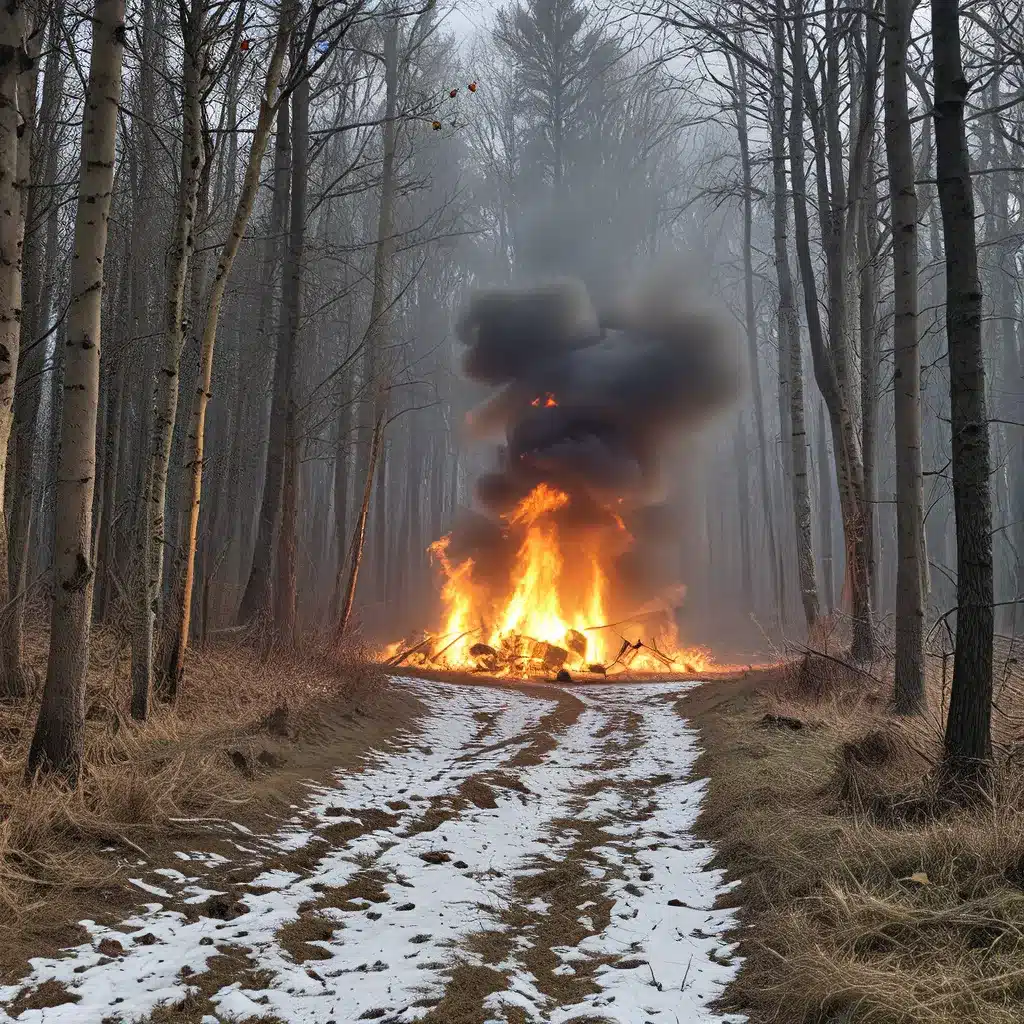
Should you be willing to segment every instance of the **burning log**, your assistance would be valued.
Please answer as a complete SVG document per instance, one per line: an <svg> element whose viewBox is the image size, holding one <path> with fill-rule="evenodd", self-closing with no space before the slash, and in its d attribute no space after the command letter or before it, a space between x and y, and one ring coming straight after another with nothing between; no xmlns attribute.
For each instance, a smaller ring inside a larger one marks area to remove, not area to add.
<svg viewBox="0 0 1024 1024"><path fill-rule="evenodd" d="M566 647L581 660L585 658L587 651L587 639L584 634L575 629L569 629L566 635Z"/></svg>
<svg viewBox="0 0 1024 1024"><path fill-rule="evenodd" d="M393 657L385 663L388 667L396 667L402 664L403 661L432 644L435 638L430 635L423 640Z"/></svg>
<svg viewBox="0 0 1024 1024"><path fill-rule="evenodd" d="M480 642L471 646L468 653L472 658L476 659L479 670L493 672L497 670L499 659L499 654L494 648L487 644Z"/></svg>

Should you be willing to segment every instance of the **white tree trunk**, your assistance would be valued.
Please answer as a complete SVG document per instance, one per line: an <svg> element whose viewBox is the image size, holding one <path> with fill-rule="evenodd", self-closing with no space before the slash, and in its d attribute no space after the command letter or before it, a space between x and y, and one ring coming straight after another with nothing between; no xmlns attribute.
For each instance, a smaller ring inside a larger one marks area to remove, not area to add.
<svg viewBox="0 0 1024 1024"><path fill-rule="evenodd" d="M101 334L101 310L105 255L114 172L124 46L124 0L96 0L93 16L93 41L82 134L81 163L65 352L63 408L57 478L53 600L47 677L40 711L28 758L27 775L32 778L38 772L62 776L70 785L77 783L84 751L85 684L88 665L94 568L91 562L92 526Z"/></svg>
<svg viewBox="0 0 1024 1024"><path fill-rule="evenodd" d="M294 22L295 2L291 0L281 6L274 48L267 69L257 124L254 131L243 183L227 238L221 250L207 303L205 323L201 342L199 379L192 405L187 442L187 485L185 518L185 549L183 558L181 587L176 592L182 604L173 610L177 617L177 642L169 655L166 685L168 698L175 699L179 688L190 629L199 517L201 502L206 414L212 381L213 361L220 310L230 273L252 211L259 183L262 161L277 109L275 99Z"/></svg>

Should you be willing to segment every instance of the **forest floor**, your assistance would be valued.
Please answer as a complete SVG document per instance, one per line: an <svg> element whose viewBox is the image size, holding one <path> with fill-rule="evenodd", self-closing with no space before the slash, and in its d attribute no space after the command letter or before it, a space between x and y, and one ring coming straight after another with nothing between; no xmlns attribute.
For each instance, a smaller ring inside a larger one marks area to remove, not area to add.
<svg viewBox="0 0 1024 1024"><path fill-rule="evenodd" d="M328 742L341 761L334 773L310 784L273 829L225 812L198 834L143 850L117 849L136 905L82 920L79 941L10 973L0 988L0 1018L28 1022L338 1022L421 1019L432 1024L551 1021L742 1021L709 1009L738 969L730 938L734 912L716 909L723 874L706 866L714 851L692 834L706 786L691 770L700 752L696 733L682 718L688 682L579 686L462 684L397 678L376 688L376 704L364 708L358 732Z"/></svg>
<svg viewBox="0 0 1024 1024"><path fill-rule="evenodd" d="M1018 666L1022 641L997 640L993 726L996 766L991 796L968 807L941 801L934 787L952 659L928 658L928 709L921 718L901 719L889 714L892 663L857 670L820 656L805 659L733 692L719 687L696 690L687 713L699 726L704 752L693 770L711 779L697 832L719 850L713 863L738 882L721 904L738 908L741 968L721 1006L746 1013L752 1023L819 1024L1019 1024L1024 996L1024 776L1020 764L1024 726L1024 680Z"/></svg>
<svg viewBox="0 0 1024 1024"><path fill-rule="evenodd" d="M194 717L160 719L139 730L93 712L90 774L81 796L26 804L14 753L0 763L0 802L8 801L0 839L0 1021L128 1024L407 1021L448 1024L779 1022L797 1024L1019 1023L1024 981L1024 790L1016 763L1024 711L1024 684L1010 647L997 653L995 788L985 804L954 808L938 802L930 781L941 745L943 678L938 662L931 671L928 714L908 722L887 714L889 666L853 669L821 656L705 683L648 681L610 685L468 684L468 680L395 678L307 659L264 662L235 648L209 651L194 675ZM115 673L108 693L111 707L124 705Z"/></svg>

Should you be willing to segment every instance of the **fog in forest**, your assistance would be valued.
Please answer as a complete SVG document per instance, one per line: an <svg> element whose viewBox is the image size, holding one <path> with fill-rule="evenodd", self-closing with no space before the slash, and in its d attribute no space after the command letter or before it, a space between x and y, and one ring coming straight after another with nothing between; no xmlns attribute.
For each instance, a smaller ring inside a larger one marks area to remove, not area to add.
<svg viewBox="0 0 1024 1024"><path fill-rule="evenodd" d="M90 23L56 2L24 22L25 66L9 83L25 116L7 147L23 217L24 250L6 324L20 363L10 379L5 503L8 547L7 688L24 693L26 623L52 620L76 639L65 656L80 666L92 622L125 636L140 718L155 684L175 690L192 645L243 635L286 649L313 635L358 635L372 647L436 627L444 583L434 542L451 534L451 552L515 567L500 523L540 480L572 491L570 518L611 520L634 540L616 554L608 601L624 608L667 594L683 640L727 660L776 653L815 630L851 635L857 656L891 648L900 563L917 583L902 590L932 645L950 648L957 585L944 275L947 234L931 170L939 144L928 116L931 51L913 49L905 160L884 131L880 20L854 15L840 26L832 6L809 12L803 28L729 4L519 0L459 8L409 1L166 6L152 0L113 1ZM991 486L996 625L1013 633L1024 518L1020 505L1020 336L1013 80L988 27L971 22L968 70L993 72L967 121L965 159L985 166L976 181L992 470L974 468ZM905 275L893 273L893 216L907 215L887 199L900 168L916 168L913 345L896 341ZM915 551L911 563L897 558L897 508ZM100 30L125 14L124 38Z"/></svg>

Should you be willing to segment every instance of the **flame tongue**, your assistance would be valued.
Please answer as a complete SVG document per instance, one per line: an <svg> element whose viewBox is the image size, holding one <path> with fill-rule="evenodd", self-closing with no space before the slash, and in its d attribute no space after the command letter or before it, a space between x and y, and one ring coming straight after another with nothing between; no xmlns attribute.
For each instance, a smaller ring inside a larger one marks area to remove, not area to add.
<svg viewBox="0 0 1024 1024"><path fill-rule="evenodd" d="M541 482L504 518L507 532L518 544L511 577L504 583L475 580L473 559L454 563L449 556L450 537L444 537L429 547L446 577L441 595L445 610L444 625L435 643L416 647L416 657L439 668L483 669L500 674L527 674L532 670L568 666L578 669L594 664L658 671L684 666L698 670L709 666L703 651L677 652L674 626L664 614L656 628L650 624L657 618L637 617L635 625L621 627L628 632L640 630L645 643L625 639L618 630L597 628L608 625L609 578L605 561L631 539L620 516L612 514L612 528L574 528L568 534L556 515L571 504L568 493Z"/></svg>

